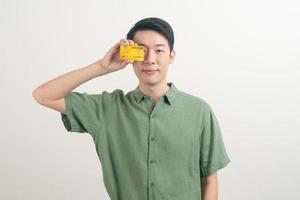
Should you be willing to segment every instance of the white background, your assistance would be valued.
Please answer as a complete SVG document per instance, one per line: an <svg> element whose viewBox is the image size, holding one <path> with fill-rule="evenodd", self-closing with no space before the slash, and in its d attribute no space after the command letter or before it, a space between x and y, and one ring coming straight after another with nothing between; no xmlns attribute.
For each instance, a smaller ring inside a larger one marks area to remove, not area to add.
<svg viewBox="0 0 300 200"><path fill-rule="evenodd" d="M75 134L67 132L63 126L59 113L36 103L32 96L33 89L46 81L65 73L85 66L101 58L110 47L124 37L136 21L146 17L161 17L170 23L175 33L175 41L176 61L169 67L168 81L174 82L178 89L206 100L214 110L220 124L225 144L232 163L219 171L219 200L265 200L300 199L299 189L300 171L300 144L300 58L300 3L296 0L239 0L163 1L153 0L149 1L53 0L0 0L0 65L1 105L0 176L0 199L27 200L80 200L109 199L103 184L101 164L98 159L92 138L89 134ZM119 88L127 92L135 88L138 82L131 65L123 70L96 78L78 87L74 91L93 93L98 93L104 90L109 91Z"/></svg>

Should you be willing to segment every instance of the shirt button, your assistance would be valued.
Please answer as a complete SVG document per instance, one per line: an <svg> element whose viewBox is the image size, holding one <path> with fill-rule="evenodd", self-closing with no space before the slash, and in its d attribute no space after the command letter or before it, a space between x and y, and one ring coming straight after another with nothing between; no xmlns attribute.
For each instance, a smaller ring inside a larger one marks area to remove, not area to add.
<svg viewBox="0 0 300 200"><path fill-rule="evenodd" d="M155 160L150 160L151 165L152 164L156 162Z"/></svg>
<svg viewBox="0 0 300 200"><path fill-rule="evenodd" d="M152 183L151 181L150 186L153 187L154 185L153 181Z"/></svg>
<svg viewBox="0 0 300 200"><path fill-rule="evenodd" d="M155 137L151 137L151 141L154 141L155 139Z"/></svg>

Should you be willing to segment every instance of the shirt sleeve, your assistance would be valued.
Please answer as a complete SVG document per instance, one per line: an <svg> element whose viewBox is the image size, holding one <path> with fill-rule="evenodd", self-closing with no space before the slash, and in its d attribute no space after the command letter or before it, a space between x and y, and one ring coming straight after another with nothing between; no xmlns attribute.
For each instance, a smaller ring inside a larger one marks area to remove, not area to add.
<svg viewBox="0 0 300 200"><path fill-rule="evenodd" d="M230 161L229 157L226 150L221 133L219 124L213 111L207 103L207 107L204 110L203 122L203 126L201 138L200 153L200 176L202 177L212 175L220 169L224 168Z"/></svg>
<svg viewBox="0 0 300 200"><path fill-rule="evenodd" d="M107 109L106 107L113 103L116 98L114 98L115 94L121 90L116 90L110 93L105 91L99 94L89 94L85 92L84 93L74 92L69 93L65 98L65 105L67 114L61 113L61 118L64 126L68 132L87 133L94 134L96 129L97 129L103 124L105 109Z"/></svg>

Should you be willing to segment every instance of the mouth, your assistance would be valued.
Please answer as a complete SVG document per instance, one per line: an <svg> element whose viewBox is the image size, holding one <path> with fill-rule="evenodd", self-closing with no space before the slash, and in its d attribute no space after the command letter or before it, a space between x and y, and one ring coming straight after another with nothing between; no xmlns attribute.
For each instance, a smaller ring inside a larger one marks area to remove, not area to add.
<svg viewBox="0 0 300 200"><path fill-rule="evenodd" d="M143 70L141 71L148 75L153 75L158 71L160 70Z"/></svg>

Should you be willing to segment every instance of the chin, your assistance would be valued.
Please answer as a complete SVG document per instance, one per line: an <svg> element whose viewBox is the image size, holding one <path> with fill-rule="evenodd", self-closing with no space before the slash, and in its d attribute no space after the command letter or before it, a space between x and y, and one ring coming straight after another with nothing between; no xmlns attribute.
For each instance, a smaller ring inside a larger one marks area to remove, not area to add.
<svg viewBox="0 0 300 200"><path fill-rule="evenodd" d="M143 83L145 85L154 86L160 83L161 81L162 80L154 79L156 80L152 79L147 79L149 80L140 80L140 83Z"/></svg>

